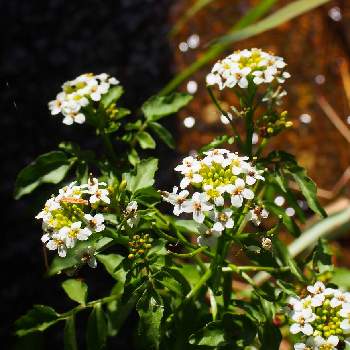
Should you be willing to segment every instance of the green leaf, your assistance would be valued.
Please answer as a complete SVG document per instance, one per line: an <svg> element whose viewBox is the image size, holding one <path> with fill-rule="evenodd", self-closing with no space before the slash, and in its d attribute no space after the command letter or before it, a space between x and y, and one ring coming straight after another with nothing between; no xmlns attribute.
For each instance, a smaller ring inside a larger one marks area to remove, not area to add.
<svg viewBox="0 0 350 350"><path fill-rule="evenodd" d="M292 218L286 214L285 209L278 206L272 202L269 202L265 201L264 204L268 210L274 214L278 217L282 219L282 222L289 232L293 234L293 236L298 237L301 233L300 229Z"/></svg>
<svg viewBox="0 0 350 350"><path fill-rule="evenodd" d="M136 138L139 144L142 149L154 149L156 146L155 140L152 137L148 132L142 131L136 134Z"/></svg>
<svg viewBox="0 0 350 350"><path fill-rule="evenodd" d="M100 102L104 109L107 109L111 104L116 102L122 95L124 92L123 87L119 85L120 86L115 86L109 89L107 93L103 95L100 101Z"/></svg>
<svg viewBox="0 0 350 350"><path fill-rule="evenodd" d="M156 171L158 167L158 160L153 158L148 159L144 160L137 164L133 173L129 173L123 174L127 182L127 189L133 193L140 189L153 186L154 182L154 176Z"/></svg>
<svg viewBox="0 0 350 350"><path fill-rule="evenodd" d="M280 330L276 326L269 322L266 322L263 327L261 332L259 332L259 337L261 344L261 350L279 350L282 337Z"/></svg>
<svg viewBox="0 0 350 350"><path fill-rule="evenodd" d="M93 309L90 315L88 320L87 335L87 346L88 350L99 350L104 348L106 343L107 337L107 324L104 312L102 308L101 304L96 304Z"/></svg>
<svg viewBox="0 0 350 350"><path fill-rule="evenodd" d="M87 297L88 287L83 281L75 279L68 279L62 283L62 287L70 299L77 302L77 303L85 305L86 303Z"/></svg>
<svg viewBox="0 0 350 350"><path fill-rule="evenodd" d="M33 192L39 185L46 183L57 184L63 180L74 162L73 158L68 158L64 152L58 151L54 151L42 155L23 169L20 172L17 177L15 185L15 198L18 199L24 195Z"/></svg>
<svg viewBox="0 0 350 350"><path fill-rule="evenodd" d="M297 264L293 258L291 256L286 246L277 238L275 237L272 239L273 243L273 247L275 251L281 260L284 265L285 266L289 266L290 268L291 273L301 282L305 282L305 279Z"/></svg>
<svg viewBox="0 0 350 350"><path fill-rule="evenodd" d="M233 349L244 348L244 346L250 345L256 335L257 330L255 324L247 317L243 315L235 315L226 313L222 320L210 322L206 326L196 333L191 335L189 341L193 345L213 347L228 346L227 348Z"/></svg>
<svg viewBox="0 0 350 350"><path fill-rule="evenodd" d="M173 137L171 133L164 127L160 124L156 122L152 122L148 124L151 128L158 136L169 148L174 149L175 147L175 142Z"/></svg>
<svg viewBox="0 0 350 350"><path fill-rule="evenodd" d="M232 144L234 141L234 137L231 137L227 135L222 135L224 136L219 136L214 138L210 143L202 147L199 151L200 155L201 154L212 149L216 148L225 143Z"/></svg>
<svg viewBox="0 0 350 350"><path fill-rule="evenodd" d="M223 44L231 44L251 37L259 34L276 27L292 19L309 11L330 1L331 0L298 0L288 4L276 11L272 14L260 21L243 29L239 30L227 35L224 35L216 41Z"/></svg>
<svg viewBox="0 0 350 350"><path fill-rule="evenodd" d="M105 255L101 254L97 254L96 258L97 258L98 261L102 263L107 271L113 278L117 280L121 277L118 273L118 271L116 271L121 264L124 259L124 257L120 255L114 254L109 254Z"/></svg>
<svg viewBox="0 0 350 350"><path fill-rule="evenodd" d="M75 316L73 313L71 316L66 319L66 321L64 331L64 349L67 350L78 350L77 339L76 340L75 320Z"/></svg>
<svg viewBox="0 0 350 350"><path fill-rule="evenodd" d="M323 209L318 201L317 196L317 188L314 182L307 176L304 168L295 165L288 168L288 170L298 184L300 189L308 204L311 210L323 217L328 217L324 209Z"/></svg>
<svg viewBox="0 0 350 350"><path fill-rule="evenodd" d="M152 187L148 187L136 191L133 196L133 200L134 199L139 203L143 204L147 206L149 204L154 204L160 202L161 198L161 196L157 190L156 190Z"/></svg>
<svg viewBox="0 0 350 350"><path fill-rule="evenodd" d="M330 281L329 282L334 284L341 288L345 289L346 290L350 289L350 270L346 268L339 268L335 267L333 271L332 277Z"/></svg>
<svg viewBox="0 0 350 350"><path fill-rule="evenodd" d="M140 161L140 160L139 156L137 152L133 147L133 150L132 148L128 154L128 159L131 165L136 166Z"/></svg>
<svg viewBox="0 0 350 350"><path fill-rule="evenodd" d="M52 308L48 306L42 305L35 305L32 310L31 310L26 314L18 319L15 323L16 334L19 336L23 336L30 333L37 332L41 332L45 330L60 320L60 315Z"/></svg>
<svg viewBox="0 0 350 350"><path fill-rule="evenodd" d="M332 259L333 254L332 253L331 249L326 239L320 239L318 242L317 246L315 248L313 255L313 263L314 269L313 267L314 272L323 273L333 270Z"/></svg>
<svg viewBox="0 0 350 350"><path fill-rule="evenodd" d="M198 235L199 233L199 226L201 225L193 220L179 220L175 219L174 222L175 227L180 231L186 233L194 233Z"/></svg>
<svg viewBox="0 0 350 350"><path fill-rule="evenodd" d="M138 332L140 337L142 337L142 348L149 350L158 350L160 342L161 334L161 323L163 315L164 307L154 298L154 294L146 290L138 302L136 308L140 318L139 323ZM159 299L159 296L156 297Z"/></svg>
<svg viewBox="0 0 350 350"><path fill-rule="evenodd" d="M193 97L192 95L185 93L175 93L165 96L160 96L156 95L147 100L141 107L144 114L147 120L152 121L156 121L164 117L172 114L177 112L191 101Z"/></svg>

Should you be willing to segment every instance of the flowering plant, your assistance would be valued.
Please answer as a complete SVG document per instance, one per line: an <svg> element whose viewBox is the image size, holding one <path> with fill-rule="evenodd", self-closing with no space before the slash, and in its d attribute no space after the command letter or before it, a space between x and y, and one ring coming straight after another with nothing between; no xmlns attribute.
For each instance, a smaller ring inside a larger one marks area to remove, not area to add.
<svg viewBox="0 0 350 350"><path fill-rule="evenodd" d="M116 79L105 74L84 74L64 84L62 90L48 106L52 115L63 115L63 124L86 123L94 128L105 149L102 154L92 150L82 150L78 145L66 142L59 145L59 150L42 155L19 173L14 194L17 198L30 193L43 184L51 184L56 195L50 197L36 217L42 224L42 242L53 255L47 275L59 275L64 292L79 305L60 313L50 306L37 305L16 322L16 334L21 337L44 331L55 324L64 322L64 345L66 349L88 348L101 349L110 346L112 337L122 337L124 323L128 320L135 324L134 342L137 349L195 349L200 348L245 349L279 349L282 336L281 330L290 328L296 349L342 349L349 329L349 296L332 285L326 286L317 280L329 281L330 258L325 241L320 241L310 256L302 261L295 261L278 235L283 229L296 237L301 234L297 221L304 222L305 216L290 185L291 180L297 184L310 209L321 216L326 216L317 199L315 185L292 155L282 151L267 152L265 148L271 138L292 126L286 111L279 109L286 93L281 86L289 76L284 59L258 49L238 51L216 63L207 77L207 88L213 103L230 125L230 134L218 137L190 156L186 156L175 168L181 179L171 192L155 188L155 176L158 166L157 158L144 158L148 151L156 148L155 136L170 147L174 147L173 135L158 121L178 111L191 101L192 96L184 93L153 96L143 104L137 113L119 106L123 88ZM115 282L110 292L94 300L88 297L87 275L99 273L102 266ZM239 102L228 110L223 109L215 85L234 94ZM76 319L84 318L86 309L90 313L87 323L86 340L76 335ZM277 196L287 199L291 210L286 211L273 200ZM264 271L274 278L262 282L253 273ZM306 288L310 295L296 297L311 282L315 284ZM291 320L282 313L288 306ZM174 216L167 212L170 203ZM245 288L237 288L236 281ZM242 123L244 130L237 132Z"/></svg>

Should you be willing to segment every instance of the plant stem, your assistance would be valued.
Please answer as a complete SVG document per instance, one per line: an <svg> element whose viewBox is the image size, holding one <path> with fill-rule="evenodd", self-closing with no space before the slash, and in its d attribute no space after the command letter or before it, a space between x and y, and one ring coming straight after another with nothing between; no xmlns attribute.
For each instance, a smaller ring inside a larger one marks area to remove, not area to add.
<svg viewBox="0 0 350 350"><path fill-rule="evenodd" d="M118 159L111 141L108 134L106 134L103 128L100 128L100 134L102 138L103 143L107 153L110 161L112 162L113 168L115 168L117 163L118 163Z"/></svg>
<svg viewBox="0 0 350 350"><path fill-rule="evenodd" d="M182 254L176 253L169 251L170 254L176 257L183 258L190 258L195 256L199 254L205 250L207 249L205 247L201 247L189 253L186 253Z"/></svg>
<svg viewBox="0 0 350 350"><path fill-rule="evenodd" d="M242 150L243 148L243 143L240 137L234 122L232 118L227 112L223 110L220 104L216 98L210 86L207 87L207 88L209 95L211 98L213 102L221 114L223 114L229 122L231 126L235 136L234 137L238 144L239 149Z"/></svg>
<svg viewBox="0 0 350 350"><path fill-rule="evenodd" d="M185 300L187 302L191 299L196 297L200 290L203 286L208 280L211 276L213 271L211 270L213 269L208 269L198 282L196 286L194 286L192 290L186 295Z"/></svg>

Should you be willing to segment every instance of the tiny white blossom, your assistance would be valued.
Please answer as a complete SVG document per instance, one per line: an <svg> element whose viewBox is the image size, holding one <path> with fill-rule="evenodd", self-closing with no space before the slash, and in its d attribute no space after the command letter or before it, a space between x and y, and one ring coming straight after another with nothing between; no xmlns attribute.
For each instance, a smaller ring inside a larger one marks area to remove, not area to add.
<svg viewBox="0 0 350 350"><path fill-rule="evenodd" d="M232 210L228 209L223 209L225 210L219 211L210 212L210 216L213 221L215 222L213 226L213 229L220 232L224 230L226 229L224 228L233 228L234 226L234 222L232 218L231 217L233 213Z"/></svg>
<svg viewBox="0 0 350 350"><path fill-rule="evenodd" d="M304 333L306 335L310 336L313 332L313 328L310 323L311 322L312 322L316 319L316 315L309 309L304 309L301 311L297 311L293 313L292 318L292 319L295 323L291 324L290 331L292 334L296 334L300 332Z"/></svg>
<svg viewBox="0 0 350 350"><path fill-rule="evenodd" d="M256 206L256 207L250 210L249 211L246 216L247 220L251 221L257 226L259 226L261 224L261 220L267 218L269 214L267 210L263 207L259 206Z"/></svg>
<svg viewBox="0 0 350 350"><path fill-rule="evenodd" d="M180 188L183 189L187 188L191 183L198 184L196 183L200 183L203 181L203 177L199 174L192 171L188 171L190 172L185 173L183 178L180 183Z"/></svg>
<svg viewBox="0 0 350 350"><path fill-rule="evenodd" d="M110 200L108 196L109 195L109 191L106 189L97 189L91 196L89 200L90 203L93 204L100 202L104 202L105 203L110 204Z"/></svg>
<svg viewBox="0 0 350 350"><path fill-rule="evenodd" d="M237 178L234 185L230 184L226 186L226 192L230 194L231 196L231 204L236 207L238 208L242 206L244 199L248 199L249 200L254 198L254 194L252 190L246 188L245 186L245 182L241 178Z"/></svg>
<svg viewBox="0 0 350 350"><path fill-rule="evenodd" d="M203 223L205 217L204 212L207 212L213 209L213 205L212 205L208 202L205 194L203 193L195 192L190 200L186 200L183 205L183 211L187 213L193 213L193 218L196 222L201 223Z"/></svg>
<svg viewBox="0 0 350 350"><path fill-rule="evenodd" d="M200 167L200 162L195 158L191 156L187 156L189 157L184 158L181 165L179 165L175 167L175 171L180 172L183 174L191 173L199 171Z"/></svg>
<svg viewBox="0 0 350 350"><path fill-rule="evenodd" d="M96 214L93 216L89 214L85 214L84 217L88 222L89 227L96 232L102 232L105 228L104 222L104 218L102 214Z"/></svg>
<svg viewBox="0 0 350 350"><path fill-rule="evenodd" d="M162 197L163 195L164 200L174 205L174 207L173 211L174 215L179 216L183 211L183 205L187 198L189 194L188 190L183 190L178 193L178 187L175 186L172 193L167 192L163 192Z"/></svg>
<svg viewBox="0 0 350 350"><path fill-rule="evenodd" d="M338 349L336 348L339 342L339 338L336 336L332 335L326 340L320 336L316 336L314 340L316 345L317 349L322 350L334 350Z"/></svg>

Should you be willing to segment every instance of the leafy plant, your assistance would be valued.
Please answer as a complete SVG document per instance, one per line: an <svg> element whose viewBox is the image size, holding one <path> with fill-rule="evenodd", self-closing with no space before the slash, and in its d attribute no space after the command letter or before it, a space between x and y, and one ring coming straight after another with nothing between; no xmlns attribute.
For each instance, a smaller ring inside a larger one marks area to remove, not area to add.
<svg viewBox="0 0 350 350"><path fill-rule="evenodd" d="M20 172L16 184L15 196L19 198L34 191L42 185L60 185L58 192L48 200L36 218L44 222L42 241L50 251L58 253L52 260L48 275L63 273L69 277L62 284L62 289L75 305L69 310L60 313L48 306L37 305L15 323L16 333L19 337L43 331L60 322L64 330L64 349L78 349L80 344L89 349L108 348L109 337L122 337L121 327L132 314L137 315L134 328L135 346L140 349L253 349L278 349L282 338L281 326L286 328L288 321L282 313L288 302L310 283L320 279L327 281L331 278L330 255L326 243L322 240L307 259L296 262L279 236L283 228L294 236L300 235L299 223L271 200L275 194L283 194L292 207L296 205L296 196L289 186L291 179L297 183L311 210L320 215L326 215L316 197L316 186L291 154L275 151L267 153L265 148L271 138L292 126L285 111L279 108L283 96L282 85L289 76L283 58L254 49L236 52L216 64L207 78L208 92L214 104L231 124L231 134L217 138L200 150L196 156L185 157L175 170L181 174L180 193L176 186L172 192L155 189L155 178L159 166L157 158L149 156L148 150L155 150L157 142L152 135L174 148L174 142L169 131L159 123L161 119L177 112L191 101L192 96L182 93L150 97L136 113L119 106L123 90L116 79L104 74L86 74L64 84L63 90L49 105L52 114L63 114L65 124L84 123L91 125L104 147L103 155L67 142L60 145L60 150L43 155ZM84 276L93 272L97 264L102 265L114 284L109 293L92 301ZM227 89L238 97L239 105L223 110L216 88ZM76 335L76 320L85 317L87 321L85 340ZM275 277L260 285L255 282L252 273L264 271ZM233 259L231 252L235 248L251 263L242 265ZM159 206L161 199L173 205L173 215L166 214ZM244 121L246 133L238 134L236 130L237 117ZM244 291L232 289L235 280L245 284ZM339 345L345 343L342 331L337 332ZM254 132L260 135L259 144L253 144ZM296 209L300 221L304 220L303 211ZM234 147L239 153L219 147Z"/></svg>

